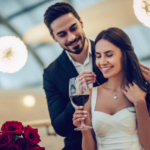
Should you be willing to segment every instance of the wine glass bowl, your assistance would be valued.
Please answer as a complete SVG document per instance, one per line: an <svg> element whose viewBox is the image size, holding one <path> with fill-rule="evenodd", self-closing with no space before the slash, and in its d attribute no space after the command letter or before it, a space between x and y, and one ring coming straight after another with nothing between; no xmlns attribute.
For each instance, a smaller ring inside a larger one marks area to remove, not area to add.
<svg viewBox="0 0 150 150"><path fill-rule="evenodd" d="M84 106L87 102L89 98L90 93L89 90L88 86L85 79L79 78L73 77L75 78L71 78L69 82L69 95L70 99L74 105L79 106ZM86 126L83 122L82 120L81 122L81 127L76 128L73 130L83 130L93 128L90 126Z"/></svg>

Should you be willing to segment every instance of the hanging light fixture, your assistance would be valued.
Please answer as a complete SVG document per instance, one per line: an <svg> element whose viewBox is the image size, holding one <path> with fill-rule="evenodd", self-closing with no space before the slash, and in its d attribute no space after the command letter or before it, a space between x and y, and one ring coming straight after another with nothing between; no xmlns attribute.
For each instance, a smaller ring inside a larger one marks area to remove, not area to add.
<svg viewBox="0 0 150 150"><path fill-rule="evenodd" d="M27 60L27 57L28 53L26 47L22 41L20 39L13 36L4 36L6 37L1 37L0 40L0 71L2 71L4 73L13 73L19 71L25 64Z"/></svg>
<svg viewBox="0 0 150 150"><path fill-rule="evenodd" d="M145 26L150 27L150 0L134 0L134 5L133 6L135 14L139 21L143 23Z"/></svg>

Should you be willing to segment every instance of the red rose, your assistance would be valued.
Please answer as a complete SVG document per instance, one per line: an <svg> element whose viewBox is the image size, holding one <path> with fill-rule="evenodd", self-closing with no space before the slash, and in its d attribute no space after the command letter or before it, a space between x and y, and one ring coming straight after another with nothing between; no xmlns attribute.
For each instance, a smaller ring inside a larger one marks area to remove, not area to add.
<svg viewBox="0 0 150 150"><path fill-rule="evenodd" d="M38 130L36 129L31 128L33 127L28 126L24 128L24 134L25 138L29 140L32 145L39 143L41 141L40 138L39 133L38 135Z"/></svg>
<svg viewBox="0 0 150 150"><path fill-rule="evenodd" d="M19 149L18 145L14 144L12 144L6 147L8 148L5 150L19 150Z"/></svg>
<svg viewBox="0 0 150 150"><path fill-rule="evenodd" d="M45 150L45 148L44 147L36 146L30 149L33 150Z"/></svg>
<svg viewBox="0 0 150 150"><path fill-rule="evenodd" d="M19 150L30 150L31 149L31 145L29 141L23 138L18 138L16 142L16 146L17 144L19 148Z"/></svg>
<svg viewBox="0 0 150 150"><path fill-rule="evenodd" d="M12 135L6 134L0 134L0 148L5 147L8 145L12 142Z"/></svg>
<svg viewBox="0 0 150 150"><path fill-rule="evenodd" d="M0 150L7 150L6 147L0 147Z"/></svg>
<svg viewBox="0 0 150 150"><path fill-rule="evenodd" d="M2 133L13 134L20 134L23 130L24 128L21 122L13 121L8 121L4 123L1 128Z"/></svg>

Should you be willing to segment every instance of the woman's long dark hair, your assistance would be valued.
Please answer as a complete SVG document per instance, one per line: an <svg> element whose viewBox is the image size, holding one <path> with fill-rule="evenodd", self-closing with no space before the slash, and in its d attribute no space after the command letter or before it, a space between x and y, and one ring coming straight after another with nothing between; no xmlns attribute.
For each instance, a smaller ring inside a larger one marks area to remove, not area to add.
<svg viewBox="0 0 150 150"><path fill-rule="evenodd" d="M146 100L146 102L148 110L149 110L150 106L150 82L145 79L142 73L138 59L134 51L134 49L128 36L124 31L118 28L110 28L108 29L103 31L99 33L95 40L95 45L99 40L104 39L108 41L118 47L121 51L123 55L123 66L126 78L129 83L135 82L141 89L147 93ZM106 80L103 76L101 72L100 74L101 78L106 81Z"/></svg>

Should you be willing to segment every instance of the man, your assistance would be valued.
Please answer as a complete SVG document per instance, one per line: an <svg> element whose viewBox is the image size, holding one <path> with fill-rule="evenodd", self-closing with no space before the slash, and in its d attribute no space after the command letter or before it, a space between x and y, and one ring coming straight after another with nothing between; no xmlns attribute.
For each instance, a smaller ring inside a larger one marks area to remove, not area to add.
<svg viewBox="0 0 150 150"><path fill-rule="evenodd" d="M81 146L82 136L80 131L74 131L74 128L72 120L75 109L69 98L69 79L73 77L77 77L80 73L81 78L85 77L86 80L90 87L97 86L96 79L101 84L106 81L101 81L100 76L96 77L96 73L100 72L98 68L94 64L94 43L88 39L87 39L83 30L83 23L81 19L77 13L72 6L66 3L60 2L62 3L57 3L49 7L46 11L44 17L44 21L49 30L52 37L55 41L59 43L60 46L64 49L61 55L44 70L43 78L44 82L44 89L46 94L51 121L56 133L62 136L66 137L64 141L66 146L62 150L82 150Z"/></svg>
<svg viewBox="0 0 150 150"><path fill-rule="evenodd" d="M57 3L49 7L45 13L44 17L44 21L49 30L52 37L64 50L60 56L44 70L44 76L43 74L44 82L44 89L46 94L48 105L50 115L53 126L57 134L65 137L65 146L62 150L81 150L81 144L82 136L80 131L74 131L74 128L72 120L75 109L70 101L69 96L69 79L73 77L77 77L78 75L82 73L82 75L87 77L86 79L91 88L93 85L89 83L94 83L93 87L98 85L95 83L96 77L95 73L98 71L96 67L94 67L94 42L87 39L83 30L83 23L81 19L77 13L72 6L67 3L60 2L62 3ZM100 79L97 78L98 82L101 83ZM88 71L83 74L83 70Z"/></svg>

